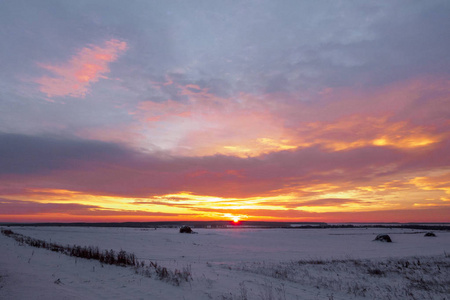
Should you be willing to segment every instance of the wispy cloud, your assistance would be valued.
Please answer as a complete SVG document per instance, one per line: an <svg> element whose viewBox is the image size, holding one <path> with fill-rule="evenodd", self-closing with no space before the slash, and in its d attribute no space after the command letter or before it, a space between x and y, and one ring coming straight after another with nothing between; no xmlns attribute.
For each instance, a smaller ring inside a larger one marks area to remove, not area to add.
<svg viewBox="0 0 450 300"><path fill-rule="evenodd" d="M448 105L449 80L440 78L420 78L395 83L376 89L325 89L318 93L297 92L293 93L277 93L257 95L243 92L229 97L223 97L215 94L207 88L192 84L179 84L173 78L164 83L154 83L157 89L171 85L176 91L177 100L169 99L165 101L144 101L139 104L134 116L141 125L138 146L146 148L146 136L163 149L178 155L196 156L220 154L244 157L255 156L271 152L316 146L332 151L337 151L374 146L413 150L434 146L448 137L447 122L442 116Z"/></svg>
<svg viewBox="0 0 450 300"><path fill-rule="evenodd" d="M38 63L38 66L48 71L52 76L44 76L33 80L40 85L39 90L50 98L55 97L69 96L74 97L83 97L88 93L90 85L102 78L108 78L104 75L110 71L109 63L114 62L127 48L127 43L116 39L112 39L105 42L101 45L91 45L84 47L71 57L68 62L56 65L42 63Z"/></svg>

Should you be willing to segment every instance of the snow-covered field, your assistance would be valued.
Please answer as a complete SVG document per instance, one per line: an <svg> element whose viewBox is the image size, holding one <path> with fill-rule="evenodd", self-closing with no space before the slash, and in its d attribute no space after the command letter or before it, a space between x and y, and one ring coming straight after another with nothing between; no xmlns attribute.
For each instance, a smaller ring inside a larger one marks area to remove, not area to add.
<svg viewBox="0 0 450 300"><path fill-rule="evenodd" d="M424 237L424 231L405 229L241 229L195 229L199 234L180 234L177 229L102 228L82 227L13 227L7 228L26 236L64 245L97 246L102 249L124 250L135 254L139 260L155 262L172 270L190 269L193 279L178 286L154 278L149 278L135 272L134 268L102 264L97 261L72 257L51 251L18 244L14 239L0 234L0 299L334 299L450 299L450 231L435 231L437 237ZM373 242L378 233L388 233L394 243Z"/></svg>

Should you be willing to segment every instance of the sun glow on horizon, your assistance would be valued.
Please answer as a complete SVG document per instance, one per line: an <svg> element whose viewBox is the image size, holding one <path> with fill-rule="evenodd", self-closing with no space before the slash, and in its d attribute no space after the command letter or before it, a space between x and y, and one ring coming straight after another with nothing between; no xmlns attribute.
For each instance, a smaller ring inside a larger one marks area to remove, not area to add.
<svg viewBox="0 0 450 300"><path fill-rule="evenodd" d="M0 203L4 208L0 216L0 220L16 221L35 220L76 221L97 220L150 221L196 220L229 220L234 224L238 224L243 220L250 219L254 221L306 221L323 220L323 216L338 214L353 215L375 211L381 212L391 210L415 210L425 207L439 207L448 206L447 195L450 194L448 187L448 169L439 173L431 173L426 176L419 176L404 180L381 181L370 185L357 186L340 184L312 183L299 183L296 192L291 189L279 190L271 196L231 197L200 195L188 191L170 194L145 197L126 197L114 195L95 195L79 191L60 189L28 189L25 194L2 195ZM399 200L399 196L408 194L408 200Z"/></svg>

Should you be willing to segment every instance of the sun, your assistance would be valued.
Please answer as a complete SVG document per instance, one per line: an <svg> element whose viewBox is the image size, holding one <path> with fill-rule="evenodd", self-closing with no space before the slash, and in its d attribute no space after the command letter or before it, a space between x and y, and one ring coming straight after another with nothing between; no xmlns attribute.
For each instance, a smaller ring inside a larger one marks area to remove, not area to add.
<svg viewBox="0 0 450 300"><path fill-rule="evenodd" d="M247 219L249 217L245 215L236 215L229 213L225 214L222 216L228 220L231 220L232 224L236 225L240 224L240 223L243 219Z"/></svg>

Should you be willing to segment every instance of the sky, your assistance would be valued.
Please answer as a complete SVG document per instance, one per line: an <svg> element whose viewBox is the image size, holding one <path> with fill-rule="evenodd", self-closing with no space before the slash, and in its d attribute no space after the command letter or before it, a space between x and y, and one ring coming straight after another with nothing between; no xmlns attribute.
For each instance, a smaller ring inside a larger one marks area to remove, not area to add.
<svg viewBox="0 0 450 300"><path fill-rule="evenodd" d="M212 220L311 222L450 222L450 2L446 0L416 1L198 1L99 1L2 0L0 8L0 222L92 222Z"/></svg>

